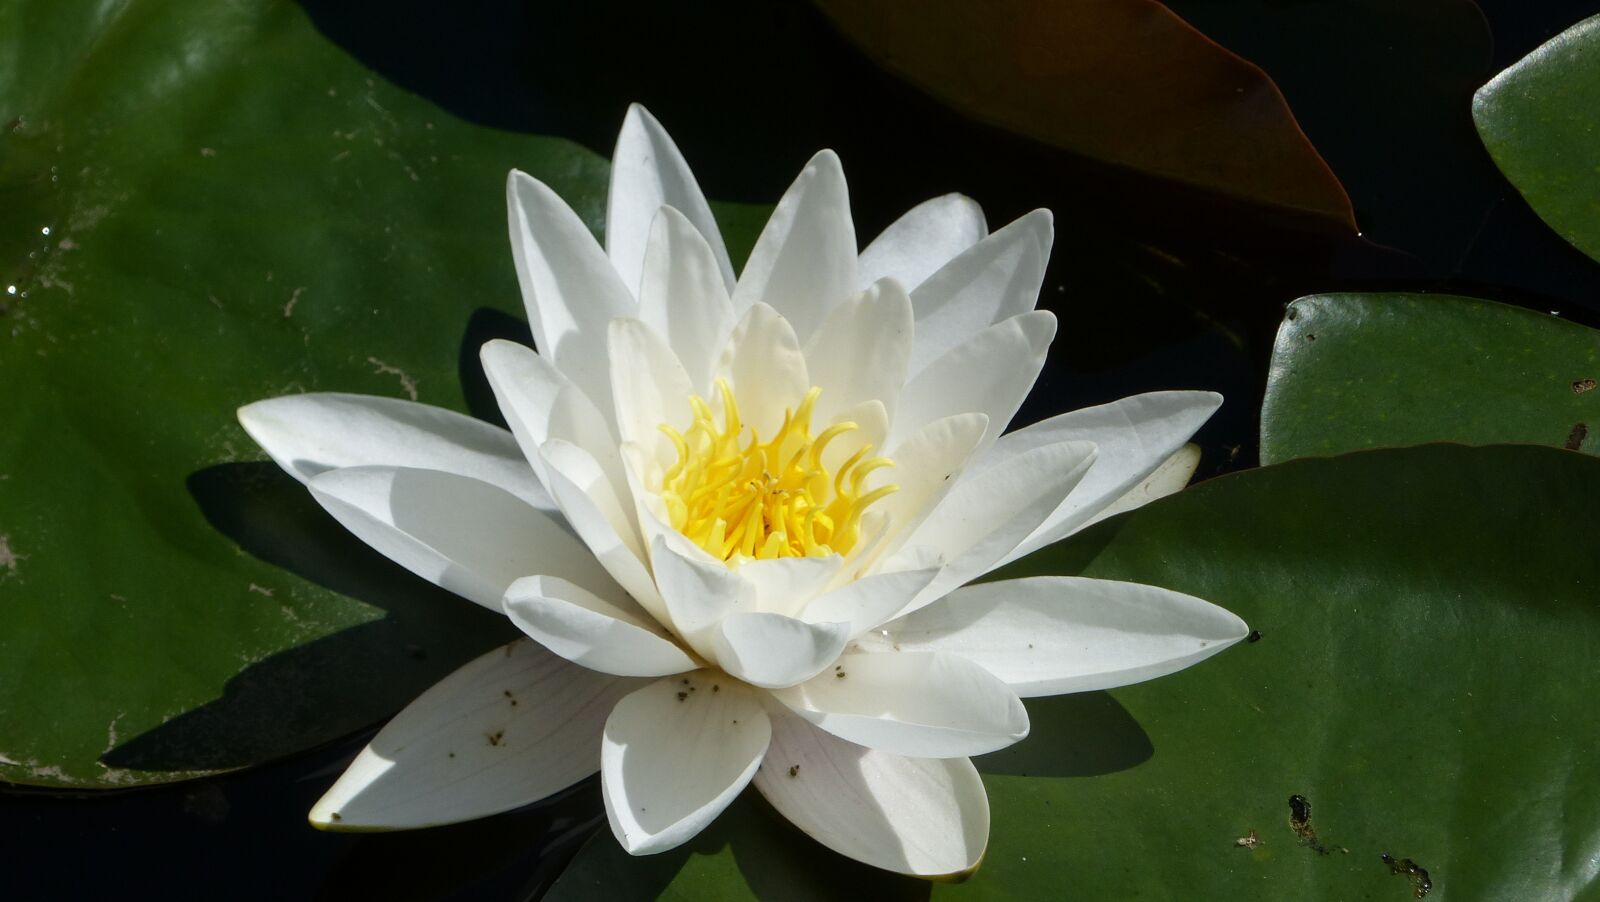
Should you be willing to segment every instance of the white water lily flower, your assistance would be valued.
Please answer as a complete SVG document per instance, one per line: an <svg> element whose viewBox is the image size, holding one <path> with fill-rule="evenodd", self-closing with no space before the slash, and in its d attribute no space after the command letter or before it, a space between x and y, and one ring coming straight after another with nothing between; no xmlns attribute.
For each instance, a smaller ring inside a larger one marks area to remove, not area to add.
<svg viewBox="0 0 1600 902"><path fill-rule="evenodd" d="M1034 308L1052 240L1051 215L1036 210L991 235L973 201L953 194L918 205L858 254L843 174L832 151L817 153L779 203L737 281L707 203L672 140L644 109L629 110L614 155L604 250L552 189L518 171L508 180L511 244L537 350L492 340L480 356L511 432L449 411L392 399L317 393L260 401L239 411L244 428L343 525L403 567L511 618L529 637L483 655L430 689L386 726L310 813L314 825L337 829L403 829L477 818L537 801L598 771L614 835L635 855L670 849L695 836L750 782L787 818L829 848L878 867L926 877L973 869L987 844L989 809L972 757L1004 748L1029 732L1022 697L1110 688L1170 673L1213 654L1246 635L1239 618L1198 598L1144 585L1063 576L963 585L1110 513L1182 488L1195 466L1183 444L1221 402L1206 392L1154 392L1004 432L1042 367L1056 319Z"/></svg>

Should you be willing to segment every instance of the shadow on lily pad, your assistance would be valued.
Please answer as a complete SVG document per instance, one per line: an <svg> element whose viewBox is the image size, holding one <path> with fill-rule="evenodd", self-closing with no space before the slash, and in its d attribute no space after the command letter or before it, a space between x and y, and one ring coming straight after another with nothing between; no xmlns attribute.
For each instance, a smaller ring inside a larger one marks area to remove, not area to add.
<svg viewBox="0 0 1600 902"><path fill-rule="evenodd" d="M346 532L314 502L304 488L274 463L226 463L196 471L187 478L188 491L208 521L247 553L313 583L290 590L301 618L341 610L348 619L351 599L370 607L371 619L313 639L249 665L228 681L221 696L110 749L101 759L107 766L152 771L216 771L258 764L345 736L385 718L460 664L516 635L504 618L466 602L402 570Z"/></svg>
<svg viewBox="0 0 1600 902"><path fill-rule="evenodd" d="M1026 699L1032 727L1029 737L1005 749L974 759L976 765L983 774L1036 777L1093 777L1130 769L1149 759L1155 751L1149 737L1129 712L1106 691Z"/></svg>

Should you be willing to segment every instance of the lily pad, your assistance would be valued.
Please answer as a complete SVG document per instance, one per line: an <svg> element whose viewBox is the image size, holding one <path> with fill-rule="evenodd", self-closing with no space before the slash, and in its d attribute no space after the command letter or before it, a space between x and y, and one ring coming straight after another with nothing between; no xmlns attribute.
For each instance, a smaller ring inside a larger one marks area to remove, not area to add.
<svg viewBox="0 0 1600 902"><path fill-rule="evenodd" d="M1277 336L1261 418L1261 460L1268 464L1296 457L1443 441L1471 444L1533 443L1600 454L1600 332L1552 316L1492 302L1455 296L1407 294L1333 294L1304 297L1290 305Z"/></svg>
<svg viewBox="0 0 1600 902"><path fill-rule="evenodd" d="M606 160L573 143L470 125L371 74L321 36L294 3L121 2L70 15L41 0L0 7L0 154L0 384L5 386L6 425L0 432L0 780L87 789L159 782L249 765L331 740L382 719L455 666L515 632L503 619L430 587L391 566L345 533L258 451L233 420L238 405L277 394L328 389L390 395L496 417L476 360L486 338L526 333L505 234L504 177L517 166L550 183L598 231L609 174ZM735 245L754 236L736 209Z"/></svg>
<svg viewBox="0 0 1600 902"><path fill-rule="evenodd" d="M874 898L1170 898L1269 900L1410 899L1427 873L1434 899L1569 898L1593 896L1600 773L1590 752L1600 740L1593 656L1600 639L1600 560L1585 543L1600 527L1600 459L1540 447L1432 445L1299 461L1218 478L1095 527L1016 564L1009 575L1064 573L1153 583L1211 599L1242 615L1260 634L1210 661L1170 677L1105 693L1029 700L1035 733L1017 747L976 760L991 794L994 827L984 864L965 884L933 886L875 876ZM751 801L731 811L690 849L630 862L604 834L589 843L551 898L634 898L651 891L670 899L822 898L861 875Z"/></svg>
<svg viewBox="0 0 1600 902"><path fill-rule="evenodd" d="M1590 257L1600 260L1600 132L1595 111L1600 108L1600 15L1579 22L1495 77L1474 95L1473 115L1478 131L1495 162L1545 222Z"/></svg>
<svg viewBox="0 0 1600 902"><path fill-rule="evenodd" d="M1156 0L1097 0L1062 4L1048 0L1011 0L993 5L940 0L915 5L813 0L835 26L879 64L966 115L1089 158L1270 209L1304 227L1353 237L1357 230L1350 202L1340 183L1299 128L1280 90L1261 69L1216 44Z"/></svg>

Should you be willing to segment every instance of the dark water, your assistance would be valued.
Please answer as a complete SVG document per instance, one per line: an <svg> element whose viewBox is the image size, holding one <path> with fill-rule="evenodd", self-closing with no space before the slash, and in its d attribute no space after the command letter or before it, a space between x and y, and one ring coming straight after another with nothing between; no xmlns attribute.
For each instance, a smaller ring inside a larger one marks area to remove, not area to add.
<svg viewBox="0 0 1600 902"><path fill-rule="evenodd" d="M320 31L383 76L466 118L503 128L569 137L607 155L626 103L642 100L672 129L711 198L770 203L815 149L831 145L845 160L859 232L869 236L923 198L957 189L980 200L995 226L1040 205L1056 211L1058 237L1042 302L1063 318L1051 361L1020 421L1145 390L1193 387L1222 391L1229 402L1199 438L1206 452L1201 476L1255 464L1257 416L1273 335L1285 303L1309 292L1362 289L1454 291L1506 301L1600 325L1600 268L1547 229L1495 170L1471 127L1470 96L1475 87L1565 27L1600 10L1600 0L1480 0L1481 21L1447 12L1460 4L1415 0L1175 0L1170 5L1219 41L1268 69L1355 202L1363 240L1342 240L1285 230L1222 200L1178 196L1170 187L1059 153L964 120L878 71L804 4L695 3L620 11L614 4L446 3L400 0L375 19L372 5L301 0ZM13 790L0 797L0 898L535 899L603 818L592 781L551 803L472 824L408 834L355 836L315 833L303 815L365 740L365 735L244 774L170 787L72 797Z"/></svg>

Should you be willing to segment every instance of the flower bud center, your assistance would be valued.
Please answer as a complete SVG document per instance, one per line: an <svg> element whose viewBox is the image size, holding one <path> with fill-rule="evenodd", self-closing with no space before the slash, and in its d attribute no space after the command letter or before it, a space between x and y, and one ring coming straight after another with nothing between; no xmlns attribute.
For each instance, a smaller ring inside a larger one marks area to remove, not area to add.
<svg viewBox="0 0 1600 902"><path fill-rule="evenodd" d="M695 418L685 433L663 423L659 428L676 447L677 462L664 473L660 493L673 527L717 558L733 565L743 560L825 556L848 553L861 537L861 516L868 507L899 488L889 484L864 492L864 481L872 471L895 465L888 457L870 457L872 446L864 445L830 471L823 458L829 443L860 428L852 421L835 422L813 437L810 420L821 388L811 388L798 408L787 410L781 428L766 442L743 424L732 390L719 378L717 387L724 411L720 424L705 400L695 395L689 399Z"/></svg>

